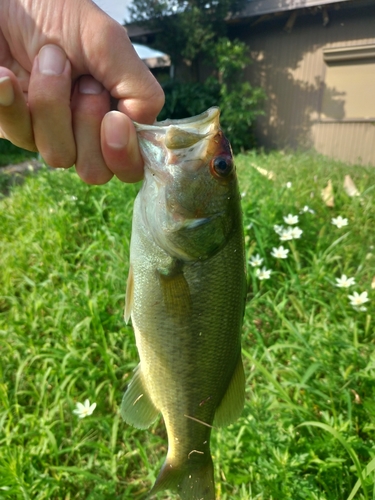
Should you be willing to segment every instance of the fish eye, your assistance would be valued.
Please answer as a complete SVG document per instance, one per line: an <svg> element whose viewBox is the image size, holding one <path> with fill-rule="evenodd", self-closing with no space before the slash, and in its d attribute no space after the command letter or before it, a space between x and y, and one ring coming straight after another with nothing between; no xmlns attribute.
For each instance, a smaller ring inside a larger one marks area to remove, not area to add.
<svg viewBox="0 0 375 500"><path fill-rule="evenodd" d="M211 165L214 174L215 173L221 177L227 177L233 170L233 161L231 157L229 156L218 156L212 160Z"/></svg>

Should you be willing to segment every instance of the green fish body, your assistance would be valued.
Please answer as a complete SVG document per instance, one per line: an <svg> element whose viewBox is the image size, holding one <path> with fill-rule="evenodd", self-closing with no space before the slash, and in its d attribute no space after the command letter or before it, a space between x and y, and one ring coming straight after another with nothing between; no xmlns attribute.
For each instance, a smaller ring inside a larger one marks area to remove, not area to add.
<svg viewBox="0 0 375 500"><path fill-rule="evenodd" d="M212 108L199 116L181 120L168 120L151 125L136 125L140 146L145 163L145 179L134 206L129 275L126 296L125 320L132 319L140 361L122 401L121 414L126 422L140 428L147 428L161 412L168 432L168 451L166 460L149 496L165 489L177 491L183 500L215 500L215 492L210 444L212 426L227 425L235 420L243 410L245 378L242 365L240 340L245 297L245 267L240 197L230 145L220 129L218 108Z"/></svg>

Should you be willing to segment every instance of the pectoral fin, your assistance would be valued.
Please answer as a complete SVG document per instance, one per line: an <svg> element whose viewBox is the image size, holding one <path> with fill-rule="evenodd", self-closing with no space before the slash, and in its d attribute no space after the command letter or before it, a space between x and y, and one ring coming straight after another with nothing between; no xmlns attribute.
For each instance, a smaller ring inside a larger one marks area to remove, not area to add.
<svg viewBox="0 0 375 500"><path fill-rule="evenodd" d="M131 265L129 269L129 274L128 276L126 292L124 317L126 324L127 324L130 318L132 310L134 297L134 279L133 268Z"/></svg>
<svg viewBox="0 0 375 500"><path fill-rule="evenodd" d="M225 426L234 422L240 415L244 407L245 393L245 376L241 356L240 356L228 388L221 402L216 411L214 421L214 426Z"/></svg>
<svg viewBox="0 0 375 500"><path fill-rule="evenodd" d="M142 429L148 428L155 420L159 414L159 410L154 405L150 397L147 389L144 383L140 366L139 364L135 371L133 378L123 396L121 407L121 415L125 422L137 428Z"/></svg>
<svg viewBox="0 0 375 500"><path fill-rule="evenodd" d="M159 276L164 302L167 312L175 317L184 318L191 312L191 301L190 290L183 271L183 264L181 261L175 260L171 266L167 269L159 269Z"/></svg>

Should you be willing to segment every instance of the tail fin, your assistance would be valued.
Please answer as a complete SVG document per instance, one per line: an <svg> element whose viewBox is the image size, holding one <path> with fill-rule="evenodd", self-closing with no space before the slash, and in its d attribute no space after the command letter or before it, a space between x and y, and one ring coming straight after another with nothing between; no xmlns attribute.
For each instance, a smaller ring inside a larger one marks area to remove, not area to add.
<svg viewBox="0 0 375 500"><path fill-rule="evenodd" d="M177 491L182 500L215 500L215 488L214 483L213 464L210 456L209 460L200 465L196 464L193 469L188 463L181 467L175 466L167 459L162 468L150 493L148 498L161 491L167 489Z"/></svg>

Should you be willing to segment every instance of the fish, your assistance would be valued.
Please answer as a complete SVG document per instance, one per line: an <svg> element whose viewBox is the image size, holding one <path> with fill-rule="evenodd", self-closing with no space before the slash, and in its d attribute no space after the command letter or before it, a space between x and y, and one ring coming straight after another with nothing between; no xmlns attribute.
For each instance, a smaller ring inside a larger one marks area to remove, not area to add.
<svg viewBox="0 0 375 500"><path fill-rule="evenodd" d="M168 448L166 459L147 499L164 490L176 491L182 500L215 500L214 471L210 448L210 436L213 428L230 424L239 417L244 407L245 391L245 377L241 354L241 335L246 293L246 272L242 216L238 183L230 144L220 128L220 110L214 106L198 116L182 119L156 122L152 125L135 124L145 168L144 182L134 202L130 254L130 266L126 290L125 319L132 322L140 361L124 394L121 406L121 415L125 422L141 429L147 429L161 413L167 430Z"/></svg>

